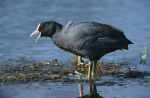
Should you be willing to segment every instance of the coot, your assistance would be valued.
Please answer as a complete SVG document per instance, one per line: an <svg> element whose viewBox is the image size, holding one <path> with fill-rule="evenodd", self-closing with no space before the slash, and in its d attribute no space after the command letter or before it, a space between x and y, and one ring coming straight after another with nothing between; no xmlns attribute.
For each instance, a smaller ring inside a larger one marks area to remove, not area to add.
<svg viewBox="0 0 150 98"><path fill-rule="evenodd" d="M71 21L69 22L65 25L63 25L54 21L47 21L49 22L44 22L39 24L37 28L30 36L30 37L35 34L39 33L39 35L36 40L36 42L38 41L40 37L50 37L55 45L60 48L64 50L72 53L82 57L88 58L90 62L89 66L88 75L88 79L94 79L94 72L97 61L98 60L103 56L108 53L112 52L116 50L128 49L128 45L133 43L129 40L125 36L123 31L117 28L110 25L94 22L86 22L72 23Z"/></svg>

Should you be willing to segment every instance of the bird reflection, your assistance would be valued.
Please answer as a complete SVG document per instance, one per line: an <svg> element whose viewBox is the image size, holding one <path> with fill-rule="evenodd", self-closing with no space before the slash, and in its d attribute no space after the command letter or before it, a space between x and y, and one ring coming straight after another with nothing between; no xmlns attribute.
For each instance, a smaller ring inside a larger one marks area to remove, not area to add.
<svg viewBox="0 0 150 98"><path fill-rule="evenodd" d="M89 93L85 95L84 96L83 89L83 84L81 83L78 84L79 90L79 96L81 96L76 98L105 98L101 96L100 96L98 92L97 94L97 88L95 82L91 82L90 84L89 82L88 88L89 86L88 90L89 88ZM78 79L83 79L81 77Z"/></svg>

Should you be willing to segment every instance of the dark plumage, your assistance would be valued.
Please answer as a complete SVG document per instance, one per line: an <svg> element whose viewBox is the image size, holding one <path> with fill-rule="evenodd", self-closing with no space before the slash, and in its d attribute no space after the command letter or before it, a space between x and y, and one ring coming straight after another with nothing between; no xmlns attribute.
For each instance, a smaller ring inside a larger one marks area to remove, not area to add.
<svg viewBox="0 0 150 98"><path fill-rule="evenodd" d="M38 25L37 29L31 34L31 36L37 33L41 33L40 34L36 41L41 37L44 36L52 38L53 41L55 45L62 49L77 55L88 58L91 62L90 66L95 66L96 62L103 56L108 53L112 52L116 50L128 49L128 44L134 44L129 40L127 39L122 30L121 30L110 25L100 23L92 22L85 22L73 23L69 22L65 25L64 26L54 21L50 21L48 22L44 22ZM94 73L94 69L92 69L93 71ZM91 77L89 74L89 78ZM93 73L92 73L93 75L95 74Z"/></svg>

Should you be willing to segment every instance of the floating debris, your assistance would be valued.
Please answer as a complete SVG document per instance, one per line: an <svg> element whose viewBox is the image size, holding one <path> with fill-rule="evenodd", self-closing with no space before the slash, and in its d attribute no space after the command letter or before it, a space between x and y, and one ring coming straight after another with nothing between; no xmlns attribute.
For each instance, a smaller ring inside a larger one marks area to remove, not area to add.
<svg viewBox="0 0 150 98"><path fill-rule="evenodd" d="M131 71L131 70L132 69L128 68L126 73L124 77L125 78L144 78L144 73L136 70Z"/></svg>
<svg viewBox="0 0 150 98"><path fill-rule="evenodd" d="M38 61L22 58L19 60L8 59L7 63L5 63L1 64L0 69L0 82L4 82L15 83L13 82L22 83L34 81L41 81L39 82L46 81L57 81L61 82L70 81L75 81L67 78L64 78L64 76L70 76L70 74L73 75L80 75L85 77L87 76L88 66L86 66L86 64L77 65L73 66L66 66L60 62L56 59L49 61ZM127 77L132 76L130 75L135 76L140 74L134 74L134 71L130 71L122 70L122 67L125 65L122 63L109 62L105 61L107 62L98 62L97 66L96 67L96 77L99 77L99 75L118 75L118 76L122 74ZM86 61L85 63L87 63ZM78 80L77 78L76 80Z"/></svg>

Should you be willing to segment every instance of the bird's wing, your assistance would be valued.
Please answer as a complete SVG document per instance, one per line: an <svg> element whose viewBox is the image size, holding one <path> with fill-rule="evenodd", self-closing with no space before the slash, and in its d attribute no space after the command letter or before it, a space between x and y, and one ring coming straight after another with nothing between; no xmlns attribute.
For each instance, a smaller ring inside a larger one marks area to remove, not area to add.
<svg viewBox="0 0 150 98"><path fill-rule="evenodd" d="M74 42L75 46L79 49L85 49L93 47L98 48L113 48L120 49L127 48L127 45L128 41L123 33L124 32L120 30L112 27L112 26L101 24L89 24L85 26L82 26L82 24L80 25L78 25L78 29L74 30L72 30L74 34L71 34L75 36L73 37L76 42Z"/></svg>

